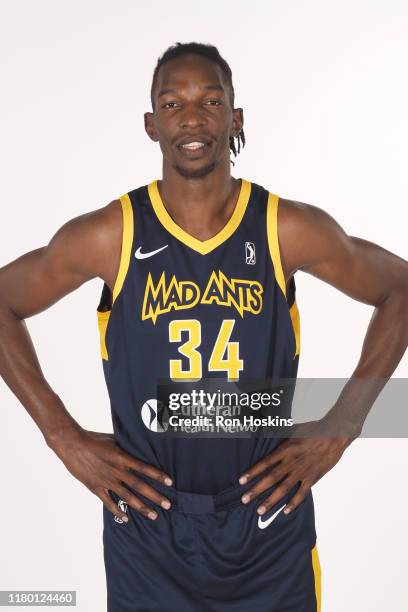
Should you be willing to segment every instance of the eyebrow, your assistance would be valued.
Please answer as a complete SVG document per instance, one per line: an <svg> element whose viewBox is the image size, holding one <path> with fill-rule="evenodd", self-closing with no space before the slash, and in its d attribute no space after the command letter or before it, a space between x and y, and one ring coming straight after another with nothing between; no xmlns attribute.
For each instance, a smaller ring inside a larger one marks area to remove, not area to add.
<svg viewBox="0 0 408 612"><path fill-rule="evenodd" d="M220 85L216 84L211 84L203 87L206 91L220 91L224 92L224 88ZM179 89L175 88L164 88L159 91L158 96L159 97L163 96L169 93L177 93Z"/></svg>

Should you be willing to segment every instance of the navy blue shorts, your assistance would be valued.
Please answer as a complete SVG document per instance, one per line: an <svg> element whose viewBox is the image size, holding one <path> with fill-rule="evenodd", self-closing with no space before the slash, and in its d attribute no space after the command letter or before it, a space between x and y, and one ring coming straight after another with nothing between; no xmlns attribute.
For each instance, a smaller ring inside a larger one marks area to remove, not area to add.
<svg viewBox="0 0 408 612"><path fill-rule="evenodd" d="M241 495L254 484L234 486L213 496L181 492L146 478L153 487L163 492L172 502L171 510L165 510L141 496L159 514L154 522L144 517L130 507L125 508L129 518L128 523L117 522L111 512L103 507L104 528L103 538L107 588L107 612L320 612L320 567L316 544L313 498L311 492L300 505L287 516L279 509L293 496L297 486L263 516L259 517L256 510L262 500L273 491L273 487L245 506L241 501ZM115 493L110 493L117 503L122 502Z"/></svg>

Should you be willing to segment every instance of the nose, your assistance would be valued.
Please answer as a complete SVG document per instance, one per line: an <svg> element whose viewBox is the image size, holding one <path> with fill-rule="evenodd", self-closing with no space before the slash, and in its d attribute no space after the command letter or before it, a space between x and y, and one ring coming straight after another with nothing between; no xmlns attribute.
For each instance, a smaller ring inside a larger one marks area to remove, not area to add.
<svg viewBox="0 0 408 612"><path fill-rule="evenodd" d="M198 106L193 104L189 104L184 107L182 111L179 115L180 127L183 128L195 128L203 126L206 124L206 119L204 115L203 110Z"/></svg>

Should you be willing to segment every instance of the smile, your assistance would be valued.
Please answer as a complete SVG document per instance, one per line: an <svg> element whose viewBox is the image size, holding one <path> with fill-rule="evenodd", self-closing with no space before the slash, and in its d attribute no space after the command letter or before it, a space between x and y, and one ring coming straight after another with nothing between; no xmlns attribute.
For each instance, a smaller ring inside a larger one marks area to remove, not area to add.
<svg viewBox="0 0 408 612"><path fill-rule="evenodd" d="M194 141L187 143L178 145L177 147L183 155L183 156L187 157L191 159L195 159L203 156L207 154L211 146L211 142L208 143L200 141Z"/></svg>
<svg viewBox="0 0 408 612"><path fill-rule="evenodd" d="M201 142L191 142L191 143L180 145L182 148L192 150L197 150L204 147L205 145L205 143Z"/></svg>

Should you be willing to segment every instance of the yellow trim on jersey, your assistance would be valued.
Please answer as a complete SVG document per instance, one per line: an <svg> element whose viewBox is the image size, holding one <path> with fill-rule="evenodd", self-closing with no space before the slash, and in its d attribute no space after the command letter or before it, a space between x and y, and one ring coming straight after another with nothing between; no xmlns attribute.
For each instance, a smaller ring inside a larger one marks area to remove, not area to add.
<svg viewBox="0 0 408 612"><path fill-rule="evenodd" d="M294 332L296 344L295 356L300 354L300 318L298 308L295 300L289 310L290 315Z"/></svg>
<svg viewBox="0 0 408 612"><path fill-rule="evenodd" d="M112 293L112 306L120 293L129 267L133 237L134 228L133 223L133 211L131 202L128 194L126 193L119 198L121 204L123 220L122 232L121 253L119 267ZM101 311L97 310L97 319L100 338L100 351L102 359L107 360L109 359L106 343L106 335L108 324L112 309L105 311Z"/></svg>
<svg viewBox="0 0 408 612"><path fill-rule="evenodd" d="M100 351L102 359L108 360L108 354L105 340L107 327L111 311L107 311L103 312L97 310L97 317L100 339Z"/></svg>
<svg viewBox="0 0 408 612"><path fill-rule="evenodd" d="M286 286L281 261L278 234L278 209L279 197L275 194L269 193L267 207L267 232L270 255L273 263L276 279L286 299Z"/></svg>
<svg viewBox="0 0 408 612"><path fill-rule="evenodd" d="M317 547L317 545L315 545L311 552L313 572L314 572L315 590L317 606L317 612L321 612L321 569L319 557Z"/></svg>
<svg viewBox="0 0 408 612"><path fill-rule="evenodd" d="M119 268L116 280L113 288L112 299L112 306L118 296L122 288L129 265L133 238L133 211L131 202L128 194L126 193L119 198L121 203L123 216L122 244L121 249L121 256Z"/></svg>
<svg viewBox="0 0 408 612"><path fill-rule="evenodd" d="M249 200L251 189L251 183L241 178L241 186L239 196L234 210L232 215L225 225L216 235L209 239L202 241L190 235L178 225L173 220L164 205L158 189L157 180L151 182L148 186L148 190L151 202L156 215L163 226L174 236L189 247L203 255L207 254L225 241L232 235L239 225L243 217Z"/></svg>
<svg viewBox="0 0 408 612"><path fill-rule="evenodd" d="M269 192L267 207L267 233L269 250L274 269L276 280L286 300L287 300L286 285L281 260L278 233L278 218L279 196ZM294 357L300 354L300 318L296 302L295 300L289 310L295 338L296 346Z"/></svg>

